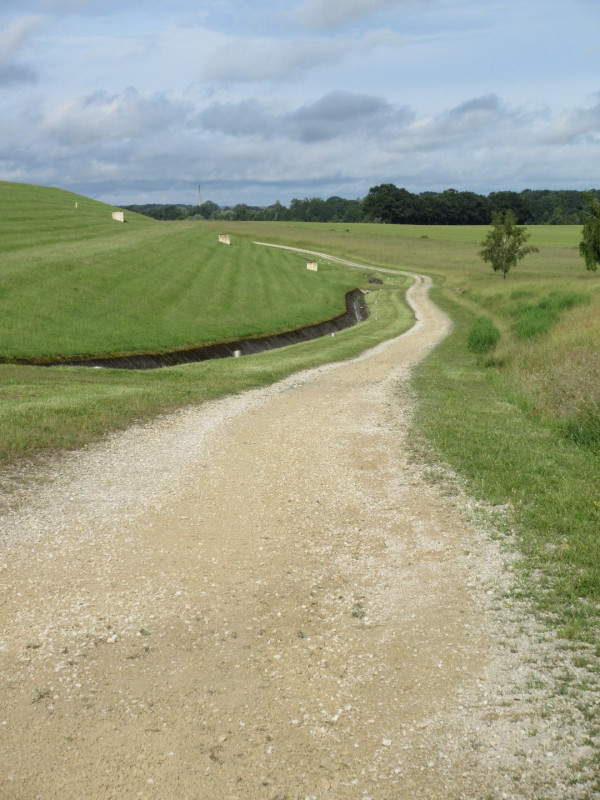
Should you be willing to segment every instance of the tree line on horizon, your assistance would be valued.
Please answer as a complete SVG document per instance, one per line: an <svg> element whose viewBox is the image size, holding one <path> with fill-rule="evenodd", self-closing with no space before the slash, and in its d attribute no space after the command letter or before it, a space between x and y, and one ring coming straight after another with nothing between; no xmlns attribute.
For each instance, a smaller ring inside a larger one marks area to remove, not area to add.
<svg viewBox="0 0 600 800"><path fill-rule="evenodd" d="M415 194L389 183L372 187L363 199L349 200L341 197L293 199L288 207L278 202L265 207L243 204L222 207L209 200L200 205L160 204L128 205L122 208L161 220L205 219L229 221L283 221L344 223L367 222L390 224L474 225L489 225L496 213L512 212L518 225L582 224L589 196L600 200L600 190L581 191L575 190L549 190L497 191L486 195L452 189L436 192L428 191Z"/></svg>

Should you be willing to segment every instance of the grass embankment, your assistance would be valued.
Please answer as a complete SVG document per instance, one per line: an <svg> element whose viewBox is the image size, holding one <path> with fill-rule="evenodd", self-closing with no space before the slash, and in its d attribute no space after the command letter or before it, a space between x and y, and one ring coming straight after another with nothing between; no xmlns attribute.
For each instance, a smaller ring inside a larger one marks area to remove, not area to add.
<svg viewBox="0 0 600 800"><path fill-rule="evenodd" d="M127 223L112 222L109 206L57 190L0 183L2 265L0 269L0 356L41 357L157 350L284 329L334 316L344 310L344 291L366 282L366 275L335 265L322 264L317 274L305 270L305 257L253 245L247 240L235 237L231 246L220 245L213 231L200 223L178 224L157 222L126 213ZM379 291L378 318L325 339L236 360L229 359L146 372L60 367L46 368L0 364L0 464L51 451L80 446L109 432L168 410L270 383L298 369L349 357L409 327L412 320L402 301L407 282L401 278L387 282Z"/></svg>
<svg viewBox="0 0 600 800"><path fill-rule="evenodd" d="M268 236L389 266L427 272L435 277L434 299L449 312L455 324L452 334L415 373L415 386L421 400L415 425L441 457L469 481L470 490L481 500L496 507L495 519L521 553L521 586L563 636L594 642L600 656L600 277L587 272L578 252L581 229L576 226L528 228L539 254L528 256L504 281L476 256L486 232L482 227L370 226L292 224L269 227ZM482 327L486 345L479 354L469 349L469 339ZM248 233L253 225L242 223Z"/></svg>
<svg viewBox="0 0 600 800"><path fill-rule="evenodd" d="M230 247L219 243L216 234L200 224L161 223L127 212L125 224L112 221L110 206L57 190L0 183L0 244L3 253L0 274L0 359L51 358L84 355L112 355L127 352L154 352L281 331L326 319L344 312L344 293L356 285L356 279L346 270L323 268L318 276L306 271L304 259L292 253L259 248L238 237Z"/></svg>

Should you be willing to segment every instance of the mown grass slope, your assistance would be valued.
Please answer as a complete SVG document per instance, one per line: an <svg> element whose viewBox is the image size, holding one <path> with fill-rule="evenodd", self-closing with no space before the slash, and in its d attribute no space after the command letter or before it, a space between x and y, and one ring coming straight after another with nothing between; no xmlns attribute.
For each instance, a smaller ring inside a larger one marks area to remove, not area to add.
<svg viewBox="0 0 600 800"><path fill-rule="evenodd" d="M199 222L163 223L126 213L126 223L113 222L109 206L56 189L0 183L0 250L0 357L33 358L162 350L292 328L333 316L344 311L344 292L365 282L366 275L334 264L321 263L318 274L306 270L306 257L254 245L250 239L234 236L232 246L219 244L217 232ZM0 465L48 452L80 446L117 429L189 403L196 403L269 383L302 368L351 356L409 327L412 318L402 299L408 281L400 277L379 290L378 317L332 337L256 356L141 372L63 367L44 368L0 363Z"/></svg>
<svg viewBox="0 0 600 800"><path fill-rule="evenodd" d="M126 223L113 222L109 206L56 189L0 183L0 358L50 358L82 355L158 351L280 331L325 319L344 312L344 293L357 284L345 270L323 268L318 276L306 271L304 260L295 254L256 247L245 239L235 238L230 247L220 244L215 233L196 221L184 224L159 222L126 212Z"/></svg>

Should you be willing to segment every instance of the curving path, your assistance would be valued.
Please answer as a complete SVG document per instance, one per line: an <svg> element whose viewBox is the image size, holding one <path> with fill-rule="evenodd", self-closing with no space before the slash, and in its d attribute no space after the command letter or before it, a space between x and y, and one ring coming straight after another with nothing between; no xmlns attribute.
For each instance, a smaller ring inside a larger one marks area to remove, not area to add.
<svg viewBox="0 0 600 800"><path fill-rule="evenodd" d="M109 798L389 800L396 798L473 798L514 786L504 760L490 761L472 748L473 735L490 742L480 687L492 660L486 594L477 581L499 568L497 555L463 519L461 498L422 475L406 437L413 405L409 384L410 369L448 332L449 320L428 299L428 280L418 276L408 295L419 319L411 331L349 362L302 373L272 387L173 415L65 458L2 519L0 622L0 796L4 798Z"/></svg>

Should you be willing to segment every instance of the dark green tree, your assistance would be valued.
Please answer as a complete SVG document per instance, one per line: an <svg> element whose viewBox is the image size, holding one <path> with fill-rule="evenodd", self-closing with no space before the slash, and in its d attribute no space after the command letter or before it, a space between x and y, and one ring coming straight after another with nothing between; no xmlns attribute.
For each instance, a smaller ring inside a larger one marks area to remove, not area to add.
<svg viewBox="0 0 600 800"><path fill-rule="evenodd" d="M585 213L585 217L584 226L582 232L582 239L579 246L580 253L584 260L588 271L597 271L600 260L600 201L592 195L587 195L588 207Z"/></svg>
<svg viewBox="0 0 600 800"><path fill-rule="evenodd" d="M199 207L200 215L205 219L212 219L217 218L220 212L220 207L215 203L211 201L206 201Z"/></svg>
<svg viewBox="0 0 600 800"><path fill-rule="evenodd" d="M527 224L535 221L531 218L531 214L526 197L527 195L517 193L513 191L500 191L490 193L487 198L490 208L490 212L495 212L499 211L504 212L508 210L512 210L519 224Z"/></svg>
<svg viewBox="0 0 600 800"><path fill-rule="evenodd" d="M301 200L297 198L292 198L290 205L290 221L307 221L308 205L308 199Z"/></svg>
<svg viewBox="0 0 600 800"><path fill-rule="evenodd" d="M379 222L390 224L401 224L412 223L416 221L418 198L403 188L398 188L393 183L379 185L370 189L368 194L363 201L363 210L366 221Z"/></svg>
<svg viewBox="0 0 600 800"><path fill-rule="evenodd" d="M537 248L525 245L529 235L525 227L517 226L514 213L510 210L503 212L494 212L492 219L493 228L488 233L485 240L481 243L483 248L479 253L485 263L491 263L493 270L502 272L504 280L512 267L513 267L529 253L538 252Z"/></svg>
<svg viewBox="0 0 600 800"><path fill-rule="evenodd" d="M289 220L290 216L289 208L285 207L279 200L264 210L264 219L268 221L282 221Z"/></svg>

